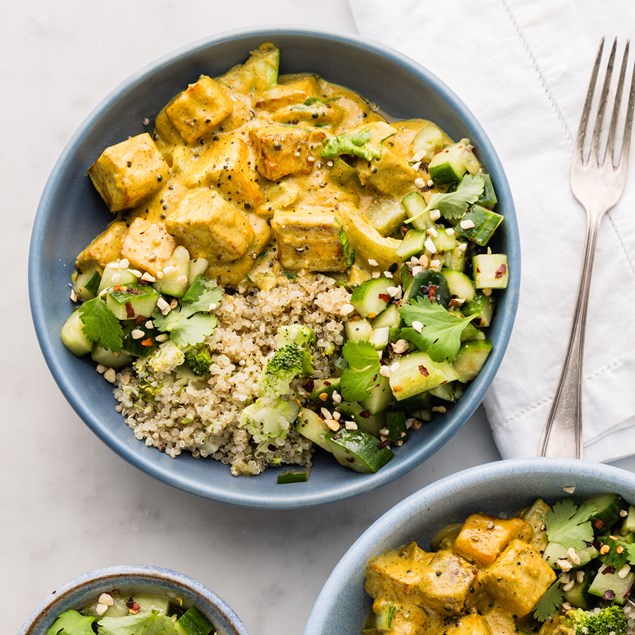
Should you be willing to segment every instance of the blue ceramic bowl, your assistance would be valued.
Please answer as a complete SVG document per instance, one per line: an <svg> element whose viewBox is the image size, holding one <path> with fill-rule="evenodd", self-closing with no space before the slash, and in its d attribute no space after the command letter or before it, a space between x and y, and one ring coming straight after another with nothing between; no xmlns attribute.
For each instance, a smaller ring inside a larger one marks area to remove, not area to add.
<svg viewBox="0 0 635 635"><path fill-rule="evenodd" d="M452 437L479 406L499 366L508 342L517 307L520 273L518 229L510 189L498 158L484 131L459 98L430 72L394 51L356 37L297 28L273 29L218 35L167 55L124 82L93 111L71 140L56 165L42 195L32 235L29 266L30 299L37 336L50 369L58 385L79 416L108 446L135 466L169 484L195 494L235 505L266 508L295 508L337 500L365 492L399 477L421 463ZM363 476L341 467L328 456L317 456L310 480L303 484L276 486L276 469L255 477L233 478L225 465L181 455L176 461L137 440L116 412L110 384L97 378L92 361L75 357L60 343L59 332L72 307L69 298L69 281L76 255L112 218L85 173L104 147L143 131L143 118L152 118L171 97L202 73L216 75L247 58L249 51L268 39L282 48L282 73L310 71L357 91L397 118L422 117L435 121L454 138L470 137L494 183L506 219L494 248L508 253L511 274L509 287L502 295L490 336L495 346L484 368L449 415L439 416L396 451L396 458L376 474Z"/></svg>
<svg viewBox="0 0 635 635"><path fill-rule="evenodd" d="M425 549L437 531L450 523L463 521L469 514L481 511L492 514L516 512L540 497L550 501L566 497L563 487L575 487L573 498L584 498L594 494L616 492L631 503L635 503L635 474L607 465L560 459L521 459L492 463L465 470L426 487L407 498L380 517L352 546L334 569L318 597L305 628L304 635L339 635L343 633L359 633L372 602L363 589L365 565L369 559L389 549L415 540Z"/></svg>
<svg viewBox="0 0 635 635"><path fill-rule="evenodd" d="M51 594L36 610L19 631L18 635L45 635L59 614L67 610L73 609L77 610L97 599L101 593L116 589L123 593L137 591L183 598L184 607L195 606L214 624L218 635L248 635L246 628L238 617L228 605L213 592L196 581L180 573L167 569L148 566L114 566L85 574L66 584Z"/></svg>

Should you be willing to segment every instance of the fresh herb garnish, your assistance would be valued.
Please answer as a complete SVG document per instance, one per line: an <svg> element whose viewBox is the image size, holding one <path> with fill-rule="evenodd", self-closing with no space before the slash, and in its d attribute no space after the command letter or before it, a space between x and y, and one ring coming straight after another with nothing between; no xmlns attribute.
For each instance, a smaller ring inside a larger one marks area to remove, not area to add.
<svg viewBox="0 0 635 635"><path fill-rule="evenodd" d="M381 154L381 149L373 148L369 143L371 136L371 131L366 128L327 139L324 143L323 149L320 156L327 159L342 155L349 155L358 157L369 161L380 158Z"/></svg>
<svg viewBox="0 0 635 635"><path fill-rule="evenodd" d="M632 543L625 546L625 550L627 554L628 563L634 566L635 566L635 543Z"/></svg>
<svg viewBox="0 0 635 635"><path fill-rule="evenodd" d="M545 622L557 614L564 600L564 593L560 585L559 580L556 580L547 590L537 603L535 604L533 615L535 619L541 622Z"/></svg>
<svg viewBox="0 0 635 635"><path fill-rule="evenodd" d="M476 316L459 317L451 313L436 302L432 302L427 298L418 298L412 300L410 304L403 305L399 310L401 316L410 328L403 328L400 332L401 337L413 343L421 350L427 353L434 361L439 362L446 360L452 361L456 357L461 345L461 334L465 326ZM415 324L417 329L411 327Z"/></svg>
<svg viewBox="0 0 635 635"><path fill-rule="evenodd" d="M341 228L338 234L338 237L343 247L343 251L346 265L346 269L349 269L355 260L356 254L355 250L351 249L349 241L347 236L343 228Z"/></svg>
<svg viewBox="0 0 635 635"><path fill-rule="evenodd" d="M47 635L94 635L92 624L96 618L89 616L85 616L74 610L67 610L59 615L51 627L47 631Z"/></svg>
<svg viewBox="0 0 635 635"><path fill-rule="evenodd" d="M80 317L83 324L82 330L85 336L90 340L110 351L117 352L121 350L123 339L123 329L119 321L112 312L105 304L99 296L84 303L79 307Z"/></svg>
<svg viewBox="0 0 635 635"><path fill-rule="evenodd" d="M340 382L340 391L345 401L361 401L367 398L369 389L378 383L380 364L377 352L371 343L363 341L357 342L347 341L342 349L342 353L347 365L342 374Z"/></svg>
<svg viewBox="0 0 635 635"><path fill-rule="evenodd" d="M546 514L545 519L546 531L550 542L555 542L567 548L581 549L594 540L594 532L590 519L597 511L594 505L576 505L570 498L555 502L551 511Z"/></svg>
<svg viewBox="0 0 635 635"><path fill-rule="evenodd" d="M484 190L484 178L480 175L474 175L466 174L455 191L446 193L437 193L433 194L425 209L418 214L406 220L405 223L411 223L425 213L433 209L438 209L442 216L448 220L457 220L466 212L469 205L475 203Z"/></svg>
<svg viewBox="0 0 635 635"><path fill-rule="evenodd" d="M168 616L161 614L156 611L150 613L143 613L118 617L106 617L101 619L98 623L100 635L178 635L173 622Z"/></svg>

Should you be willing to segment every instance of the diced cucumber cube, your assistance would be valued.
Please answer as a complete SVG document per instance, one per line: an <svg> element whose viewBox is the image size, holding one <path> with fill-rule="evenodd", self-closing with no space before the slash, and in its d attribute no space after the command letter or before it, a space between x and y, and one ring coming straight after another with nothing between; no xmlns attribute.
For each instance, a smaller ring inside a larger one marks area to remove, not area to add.
<svg viewBox="0 0 635 635"><path fill-rule="evenodd" d="M369 341L375 348L377 350L381 350L385 349L388 344L390 340L390 333L391 327L387 326L383 327L373 328Z"/></svg>
<svg viewBox="0 0 635 635"><path fill-rule="evenodd" d="M119 351L115 352L98 345L94 345L92 352L92 359L98 364L111 368L117 369L122 368L131 363L132 359L131 355L124 351Z"/></svg>
<svg viewBox="0 0 635 635"><path fill-rule="evenodd" d="M83 331L83 323L78 309L75 309L67 319L61 330L60 336L63 344L75 355L80 357L91 352L93 347L93 342L87 338Z"/></svg>
<svg viewBox="0 0 635 635"><path fill-rule="evenodd" d="M393 397L388 378L381 375L380 376L377 384L371 388L369 396L361 402L363 408L367 410L374 415L384 411L390 406Z"/></svg>
<svg viewBox="0 0 635 635"><path fill-rule="evenodd" d="M424 251L424 246L427 236L426 231L414 230L409 230L404 237L396 251L397 255L405 261L413 256L420 254Z"/></svg>
<svg viewBox="0 0 635 635"><path fill-rule="evenodd" d="M472 280L462 272L449 269L443 269L442 273L446 280L451 295L466 302L470 302L474 299L476 292Z"/></svg>
<svg viewBox="0 0 635 635"><path fill-rule="evenodd" d="M399 410L400 411L388 411L386 414L386 427L389 432L389 439L394 442L404 439L407 435L406 416L403 411Z"/></svg>
<svg viewBox="0 0 635 635"><path fill-rule="evenodd" d="M478 254L472 257L474 286L478 289L503 289L507 287L509 275L507 260L507 255L503 254Z"/></svg>
<svg viewBox="0 0 635 635"><path fill-rule="evenodd" d="M466 316L471 315L477 315L471 322L477 326L484 328L490 325L494 309L494 301L491 296L487 296L482 293L477 293L472 301L469 302L462 307L462 311Z"/></svg>
<svg viewBox="0 0 635 635"><path fill-rule="evenodd" d="M214 628L211 622L195 607L191 607L182 615L179 618L174 625L178 635L210 635Z"/></svg>
<svg viewBox="0 0 635 635"><path fill-rule="evenodd" d="M341 402L336 409L344 415L348 415L347 419L351 417L360 429L376 437L379 437L379 430L385 427L386 421L386 411L375 414L372 414L369 410L365 409L359 402Z"/></svg>
<svg viewBox="0 0 635 635"><path fill-rule="evenodd" d="M307 408L300 408L296 424L296 430L303 436L330 453L332 448L326 439L326 435L331 431L322 418L315 412Z"/></svg>
<svg viewBox="0 0 635 635"><path fill-rule="evenodd" d="M359 319L357 320L349 320L344 324L345 330L345 334L347 341L369 341L372 334L373 329L370 322L365 319Z"/></svg>
<svg viewBox="0 0 635 635"><path fill-rule="evenodd" d="M475 175L481 172L481 166L480 162L475 155L473 147L469 139L463 138L457 143L463 148L462 156L463 162L469 173Z"/></svg>
<svg viewBox="0 0 635 635"><path fill-rule="evenodd" d="M351 302L358 314L365 318L374 318L386 308L391 298L387 291L394 283L391 279L384 277L379 277L367 281L354 288L351 298Z"/></svg>
<svg viewBox="0 0 635 635"><path fill-rule="evenodd" d="M448 382L431 389L429 393L435 397L452 403L456 402L463 392L461 387L456 384L456 382Z"/></svg>
<svg viewBox="0 0 635 635"><path fill-rule="evenodd" d="M429 211L426 211L427 203L419 192L411 192L402 199L401 203L407 214L408 218L412 219L411 224L416 230L425 230L434 224L429 215Z"/></svg>
<svg viewBox="0 0 635 635"><path fill-rule="evenodd" d="M105 289L118 285L125 285L137 282L137 278L129 269L120 267L119 261L115 261L108 263L104 269L98 288L98 294L102 292Z"/></svg>
<svg viewBox="0 0 635 635"><path fill-rule="evenodd" d="M492 349L492 344L489 340L481 339L476 339L465 342L461 347L452 365L458 376L458 380L463 383L473 380L478 374L484 365Z"/></svg>
<svg viewBox="0 0 635 635"><path fill-rule="evenodd" d="M437 151L444 147L448 141L447 135L437 126L431 122L429 122L418 131L413 140L412 145L413 155L422 161L429 162Z"/></svg>
<svg viewBox="0 0 635 635"><path fill-rule="evenodd" d="M472 324L474 320L466 325L461 334L461 341L464 342L474 340L479 340L486 339L485 333Z"/></svg>
<svg viewBox="0 0 635 635"><path fill-rule="evenodd" d="M327 378L322 380L318 379L314 381L313 388L311 392L311 400L318 402L324 402L331 398L333 393L338 390L340 382L340 378L338 377Z"/></svg>
<svg viewBox="0 0 635 635"><path fill-rule="evenodd" d="M379 233L383 236L389 236L395 232L403 223L407 217L407 212L398 200L387 199L382 200L370 206L366 213L372 224Z"/></svg>
<svg viewBox="0 0 635 635"><path fill-rule="evenodd" d="M621 605L626 603L630 590L635 582L635 572L629 571L624 577L620 577L613 567L606 572L607 566L602 564L597 574L591 583L588 589L589 594L602 598L606 597L615 603Z"/></svg>
<svg viewBox="0 0 635 635"><path fill-rule="evenodd" d="M401 322L401 316L398 307L394 304L390 304L387 308L378 315L371 323L373 329L376 329L384 327L394 328L400 326Z"/></svg>
<svg viewBox="0 0 635 635"><path fill-rule="evenodd" d="M168 615L170 599L163 595L154 595L137 593L133 595L133 599L139 606L139 613L149 613L153 611Z"/></svg>
<svg viewBox="0 0 635 635"><path fill-rule="evenodd" d="M147 285L143 286L135 283L126 285L113 287L106 295L106 305L120 321L135 319L140 316L147 317L151 315L155 308L160 295L153 287Z"/></svg>
<svg viewBox="0 0 635 635"><path fill-rule="evenodd" d="M197 258L189 261L188 281L188 286L192 284L197 277L204 274L207 270L209 263L207 259L203 258Z"/></svg>
<svg viewBox="0 0 635 635"><path fill-rule="evenodd" d="M500 224L504 217L479 205L473 205L469 211L462 217L462 223L466 221L474 226L463 228L461 222L455 227L456 234L464 237L481 246L486 245Z"/></svg>
<svg viewBox="0 0 635 635"><path fill-rule="evenodd" d="M165 262L162 272L162 277L157 276L154 287L161 293L175 297L182 298L190 285L189 279L190 267L190 262L189 253L185 247L181 246L177 246L174 251L173 255Z"/></svg>
<svg viewBox="0 0 635 635"><path fill-rule="evenodd" d="M627 514L622 525L621 532L625 535L635 531L635 505L630 505L628 509Z"/></svg>
<svg viewBox="0 0 635 635"><path fill-rule="evenodd" d="M457 247L457 241L454 235L449 234L445 227L437 226L436 231L437 235L432 238L436 248L437 253L440 252L447 252L452 250Z"/></svg>
<svg viewBox="0 0 635 635"><path fill-rule="evenodd" d="M493 209L497 203L497 199L490 175L488 174L482 174L484 181L484 189L482 193L479 197L476 202L481 205L488 208Z"/></svg>
<svg viewBox="0 0 635 635"><path fill-rule="evenodd" d="M81 273L78 273L73 285L73 289L78 299L82 301L87 301L95 297L98 294L101 277L98 271L94 270Z"/></svg>
<svg viewBox="0 0 635 635"><path fill-rule="evenodd" d="M429 390L443 383L458 380L458 374L449 362L434 362L426 353L418 351L401 357L395 370L391 370L389 381L392 392L396 399L400 401Z"/></svg>
<svg viewBox="0 0 635 635"><path fill-rule="evenodd" d="M556 542L549 542L544 552L543 557L550 566L555 569L562 569L558 561L566 559L573 569L580 568L585 566L594 558L599 554L598 550L592 545L586 548L574 550L578 557L579 562L568 558L568 548Z"/></svg>
<svg viewBox="0 0 635 635"><path fill-rule="evenodd" d="M359 473L372 473L376 472L393 458L393 453L389 448L381 446L376 438L363 430L351 430L341 429L336 432L330 431L326 437L334 456L339 463Z"/></svg>
<svg viewBox="0 0 635 635"><path fill-rule="evenodd" d="M434 155L428 166L429 175L436 185L453 184L458 184L462 179L468 169L464 162L465 150L465 146L462 142L458 142L441 150Z"/></svg>

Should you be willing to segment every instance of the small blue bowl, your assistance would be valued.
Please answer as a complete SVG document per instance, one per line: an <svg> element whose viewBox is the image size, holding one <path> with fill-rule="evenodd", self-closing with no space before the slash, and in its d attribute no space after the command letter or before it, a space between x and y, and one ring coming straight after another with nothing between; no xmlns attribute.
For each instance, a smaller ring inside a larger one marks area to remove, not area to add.
<svg viewBox="0 0 635 635"><path fill-rule="evenodd" d="M601 493L619 493L625 500L635 504L635 474L607 465L560 459L520 459L492 463L468 469L434 483L413 494L384 514L355 542L336 566L319 595L308 620L304 635L339 635L343 633L359 633L372 602L364 590L364 570L369 559L387 550L415 540L425 549L434 535L447 524L463 521L470 513L481 512L495 514L516 512L539 498L554 500L569 496L562 488L574 487L573 498L582 498Z"/></svg>
<svg viewBox="0 0 635 635"><path fill-rule="evenodd" d="M389 482L417 466L449 440L476 410L492 381L507 347L517 307L520 272L518 228L510 189L500 162L484 131L460 99L428 70L394 51L357 37L298 28L272 29L218 35L167 55L125 81L95 109L69 142L54 169L43 192L32 234L29 265L29 288L33 319L41 348L56 382L81 419L114 451L141 470L173 486L204 497L242 506L277 509L305 507L355 496ZM255 477L232 477L227 466L210 460L199 460L184 455L175 460L137 440L116 411L110 385L96 375L92 361L75 357L60 343L59 332L71 310L69 282L76 255L112 218L87 177L86 170L105 147L144 130L143 119L152 118L171 97L202 73L217 75L247 58L249 51L265 41L273 41L282 49L281 73L310 71L357 91L396 118L424 117L433 120L455 138L470 137L494 183L505 222L492 248L507 252L510 266L510 286L500 297L497 314L489 334L495 346L482 372L448 415L439 416L396 451L396 458L374 475L359 475L336 464L332 458L318 454L308 483L277 486L275 469Z"/></svg>
<svg viewBox="0 0 635 635"><path fill-rule="evenodd" d="M122 593L139 592L154 593L182 598L185 606L195 606L214 624L218 635L248 635L245 626L229 606L213 592L198 582L178 572L158 567L144 566L114 566L87 573L71 581L52 593L36 610L22 627L17 635L45 635L56 619L62 612L72 609L78 610L96 600L102 592L108 592L116 589Z"/></svg>

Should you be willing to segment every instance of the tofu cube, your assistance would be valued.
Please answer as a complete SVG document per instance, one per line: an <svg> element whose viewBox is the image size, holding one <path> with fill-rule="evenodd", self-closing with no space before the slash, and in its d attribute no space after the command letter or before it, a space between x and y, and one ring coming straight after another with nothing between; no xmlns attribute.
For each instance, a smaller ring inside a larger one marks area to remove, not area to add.
<svg viewBox="0 0 635 635"><path fill-rule="evenodd" d="M161 188L169 176L170 171L168 165L148 133L142 133L105 149L95 163L87 171L94 185L112 212L116 212L131 208Z"/></svg>
<svg viewBox="0 0 635 635"><path fill-rule="evenodd" d="M264 200L264 194L258 182L259 176L254 166L253 152L247 143L237 135L225 135L215 144L211 146L205 178L206 184L214 185L223 195L226 200L249 209L259 206Z"/></svg>
<svg viewBox="0 0 635 635"><path fill-rule="evenodd" d="M214 263L234 261L245 254L254 240L254 231L247 215L236 206L228 202L217 192L208 188L200 188L191 192L181 200L176 210L168 216L165 222L168 230L177 240L187 248L193 258L203 257Z"/></svg>
<svg viewBox="0 0 635 635"><path fill-rule="evenodd" d="M442 631L443 635L490 635L495 631L491 631L485 620L477 613L471 613L461 617L448 627ZM503 635L503 634L496 631L497 635Z"/></svg>
<svg viewBox="0 0 635 635"><path fill-rule="evenodd" d="M192 144L209 132L232 112L233 105L223 86L209 76L202 75L195 83L189 85L187 89L182 92L166 107L165 112L168 117L181 136L187 143Z"/></svg>
<svg viewBox="0 0 635 635"><path fill-rule="evenodd" d="M501 606L519 618L523 617L529 613L556 578L556 575L539 553L532 549L530 545L515 538L507 547L491 567L484 574L483 583L490 595L496 599Z"/></svg>
<svg viewBox="0 0 635 635"><path fill-rule="evenodd" d="M128 260L133 267L148 272L154 276L162 269L165 262L170 258L176 246L175 240L167 231L163 223L152 223L141 218L136 218L131 224L124 239L120 254Z"/></svg>
<svg viewBox="0 0 635 635"><path fill-rule="evenodd" d="M121 254L121 249L126 235L128 231L128 227L125 221L114 221L103 232L93 239L91 243L79 254L76 260L76 267L81 272L97 269L102 271L108 263L119 259Z"/></svg>
<svg viewBox="0 0 635 635"><path fill-rule="evenodd" d="M470 561L480 566L485 567L492 564L512 539L517 537L524 531L529 530L526 522L518 518L502 519L480 513L476 513L468 517L464 523L455 541L453 551Z"/></svg>
<svg viewBox="0 0 635 635"><path fill-rule="evenodd" d="M264 127L257 127L251 130L250 135L252 144L255 150L257 169L264 177L272 181L276 181L287 175L296 174L309 174L313 168L313 162L309 158L315 159L310 142L313 136L311 131L305 129L279 124L274 124Z"/></svg>
<svg viewBox="0 0 635 635"><path fill-rule="evenodd" d="M295 271L303 270L308 271L341 272L346 269L343 246L339 236L341 229L334 212L322 207L300 207L290 210L276 210L270 223L277 242L279 259L284 269Z"/></svg>

